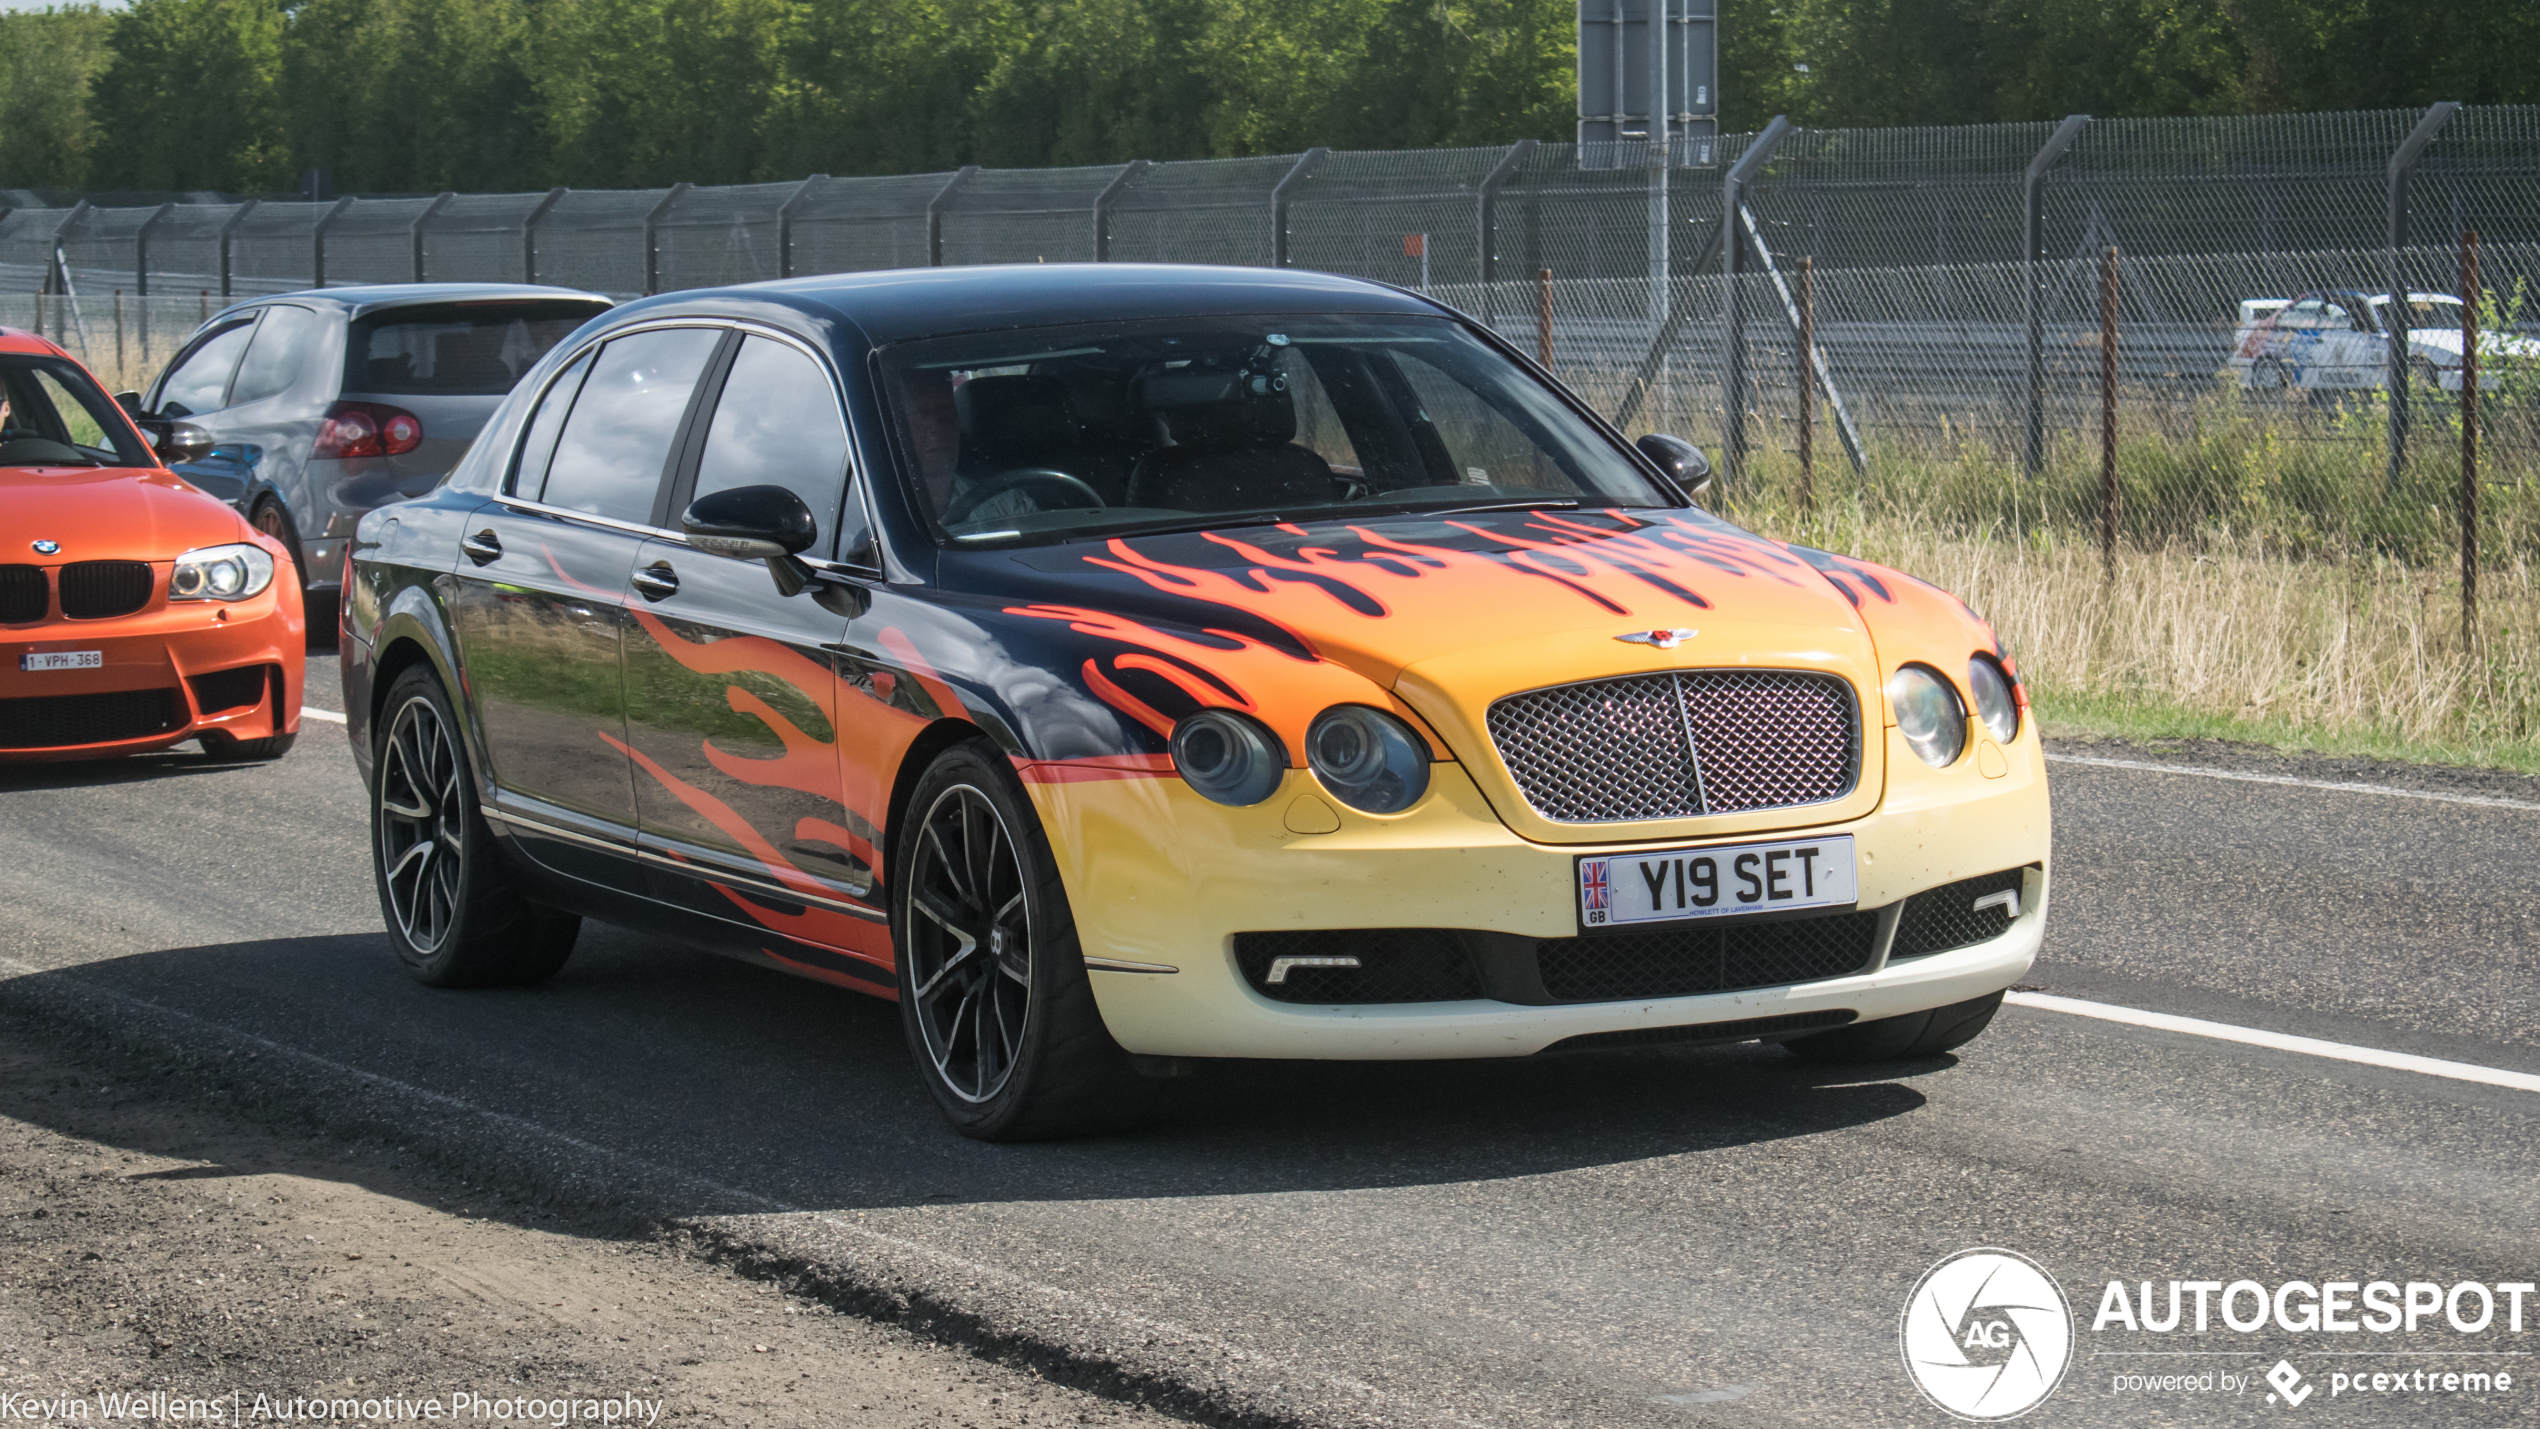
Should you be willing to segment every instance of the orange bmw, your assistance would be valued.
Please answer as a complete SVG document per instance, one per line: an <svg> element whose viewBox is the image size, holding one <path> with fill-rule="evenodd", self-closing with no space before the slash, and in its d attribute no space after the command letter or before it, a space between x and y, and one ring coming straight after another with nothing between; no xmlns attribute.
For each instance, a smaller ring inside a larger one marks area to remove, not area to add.
<svg viewBox="0 0 2540 1429"><path fill-rule="evenodd" d="M267 759L282 756L296 735L303 679L305 627L298 582L274 578L289 556L226 505L168 472L133 421L68 353L38 336L0 328L0 761L81 759L152 751L192 739L214 758ZM178 428L161 436L162 445L197 435Z"/></svg>

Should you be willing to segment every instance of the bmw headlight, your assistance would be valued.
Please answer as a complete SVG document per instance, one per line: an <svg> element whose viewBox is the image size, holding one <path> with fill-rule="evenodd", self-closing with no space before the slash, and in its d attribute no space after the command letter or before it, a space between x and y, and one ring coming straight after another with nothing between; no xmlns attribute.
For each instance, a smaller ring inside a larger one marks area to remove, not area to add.
<svg viewBox="0 0 2540 1429"><path fill-rule="evenodd" d="M1349 806L1375 814L1399 813L1417 802L1428 788L1430 758L1426 743L1398 718L1365 706L1341 705L1322 712L1308 729L1306 744L1309 764L1326 789Z"/></svg>
<svg viewBox="0 0 2540 1429"><path fill-rule="evenodd" d="M1171 738L1171 752L1177 770L1192 788L1215 802L1247 807L1267 799L1279 787L1287 764L1278 738L1256 721L1223 709L1205 709L1177 723Z"/></svg>
<svg viewBox="0 0 2540 1429"><path fill-rule="evenodd" d="M2019 731L2020 719L2018 706L2008 675L1992 657L1980 653L1970 658L1969 683L1973 693L1978 716L1999 742L2007 745L2012 742Z"/></svg>
<svg viewBox="0 0 2540 1429"><path fill-rule="evenodd" d="M254 596L270 586L275 573L275 561L265 549L253 544L241 543L190 550L177 557L170 578L169 599L235 601Z"/></svg>
<svg viewBox="0 0 2540 1429"><path fill-rule="evenodd" d="M1888 692L1902 735L1920 758L1934 767L1946 767L1955 762L1965 747L1966 715L1957 693L1939 673L1920 665L1904 665L1888 681Z"/></svg>

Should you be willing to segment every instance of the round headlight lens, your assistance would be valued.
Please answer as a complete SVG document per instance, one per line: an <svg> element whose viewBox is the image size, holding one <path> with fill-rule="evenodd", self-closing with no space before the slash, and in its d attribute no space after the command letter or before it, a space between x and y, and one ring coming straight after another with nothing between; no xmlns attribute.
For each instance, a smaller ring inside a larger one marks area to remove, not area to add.
<svg viewBox="0 0 2540 1429"><path fill-rule="evenodd" d="M1344 705L1325 710L1309 727L1306 743L1308 762L1327 790L1353 808L1376 814L1398 813L1414 805L1426 791L1429 780L1429 750L1420 737L1396 717L1364 706Z"/></svg>
<svg viewBox="0 0 2540 1429"><path fill-rule="evenodd" d="M1189 785L1206 797L1224 804L1243 807L1259 803L1276 791L1284 775L1286 760L1278 739L1256 721L1228 711L1209 708L1179 721L1171 738L1171 751L1177 770Z"/></svg>
<svg viewBox="0 0 2540 1429"><path fill-rule="evenodd" d="M1999 742L2010 744L2018 733L2020 720L2017 702L2007 675L1991 657L1979 654L1970 660L1969 681L1979 718Z"/></svg>
<svg viewBox="0 0 2540 1429"><path fill-rule="evenodd" d="M268 588L275 575L275 562L262 546L243 543L190 550L177 557L171 571L169 587L170 599L235 601L253 596Z"/></svg>
<svg viewBox="0 0 2540 1429"><path fill-rule="evenodd" d="M1946 767L1955 762L1963 751L1966 735L1966 714L1957 694L1938 673L1920 665L1901 666L1888 683L1888 693L1902 734L1916 754L1932 767Z"/></svg>

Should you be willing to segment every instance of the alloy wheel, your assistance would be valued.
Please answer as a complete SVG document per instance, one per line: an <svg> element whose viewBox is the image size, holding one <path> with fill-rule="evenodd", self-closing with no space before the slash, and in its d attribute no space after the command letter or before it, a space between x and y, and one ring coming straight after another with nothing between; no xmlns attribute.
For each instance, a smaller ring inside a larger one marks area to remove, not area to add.
<svg viewBox="0 0 2540 1429"><path fill-rule="evenodd" d="M958 784L939 795L918 826L908 885L908 994L937 1076L953 1094L974 1104L994 1097L1010 1078L1022 1046L1032 987L1032 933L1020 851L994 804L976 787Z"/></svg>
<svg viewBox="0 0 2540 1429"><path fill-rule="evenodd" d="M434 952L449 935L458 910L465 849L466 812L462 796L463 769L449 727L429 698L411 698L398 710L382 753L378 781L378 845L390 911L409 946L422 955Z"/></svg>

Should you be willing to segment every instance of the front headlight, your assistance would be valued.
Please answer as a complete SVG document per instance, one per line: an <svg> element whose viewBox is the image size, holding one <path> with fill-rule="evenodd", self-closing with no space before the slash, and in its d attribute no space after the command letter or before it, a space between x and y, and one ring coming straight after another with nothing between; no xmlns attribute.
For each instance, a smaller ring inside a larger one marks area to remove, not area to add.
<svg viewBox="0 0 2540 1429"><path fill-rule="evenodd" d="M2012 743L2018 733L2020 720L2017 702L2007 674L1990 655L1977 654L1970 659L1969 681L1974 697L1978 716L1999 742L2006 745Z"/></svg>
<svg viewBox="0 0 2540 1429"><path fill-rule="evenodd" d="M1935 768L1951 766L1963 751L1966 735L1966 713L1955 690L1937 672L1920 665L1906 665L1897 670L1888 683L1888 693L1902 734L1916 755Z"/></svg>
<svg viewBox="0 0 2540 1429"><path fill-rule="evenodd" d="M1323 711L1309 727L1306 742L1308 762L1327 790L1346 804L1368 813L1391 814L1410 808L1425 793L1429 782L1429 752L1425 743L1398 718L1364 706L1342 705Z"/></svg>
<svg viewBox="0 0 2540 1429"><path fill-rule="evenodd" d="M1219 709L1206 709L1180 720L1171 736L1171 754L1178 772L1193 789L1216 802L1236 806L1257 805L1278 790L1287 763L1278 738L1253 719Z"/></svg>
<svg viewBox="0 0 2540 1429"><path fill-rule="evenodd" d="M242 543L190 550L177 557L170 579L169 599L235 601L254 596L272 584L276 565L268 552L258 545Z"/></svg>

